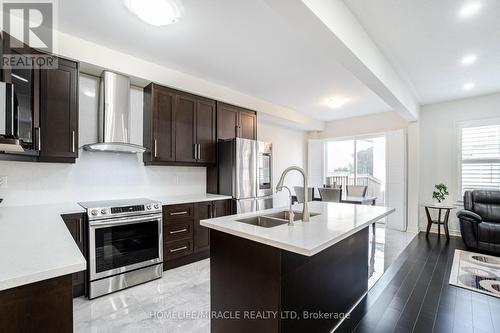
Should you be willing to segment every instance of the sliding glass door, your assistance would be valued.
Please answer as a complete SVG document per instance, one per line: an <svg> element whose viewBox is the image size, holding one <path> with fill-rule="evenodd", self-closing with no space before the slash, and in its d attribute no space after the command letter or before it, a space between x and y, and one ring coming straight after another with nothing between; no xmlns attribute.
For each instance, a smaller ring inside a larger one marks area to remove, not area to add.
<svg viewBox="0 0 500 333"><path fill-rule="evenodd" d="M337 185L353 185L356 177L355 168L355 140L345 140L341 141L331 141L326 144L327 164L327 177L330 178L330 183Z"/></svg>
<svg viewBox="0 0 500 333"><path fill-rule="evenodd" d="M385 202L386 162L386 141L385 136L378 136L358 138L353 139L328 141L326 144L326 177L338 186L355 185L363 185L368 187L367 195L377 197L377 204L382 206Z"/></svg>

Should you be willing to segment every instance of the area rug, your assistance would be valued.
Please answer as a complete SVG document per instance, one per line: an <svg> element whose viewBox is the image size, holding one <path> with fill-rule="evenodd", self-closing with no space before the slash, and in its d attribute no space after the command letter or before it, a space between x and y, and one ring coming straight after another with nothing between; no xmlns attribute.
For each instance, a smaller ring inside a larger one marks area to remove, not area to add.
<svg viewBox="0 0 500 333"><path fill-rule="evenodd" d="M490 295L495 297L500 298L500 258L498 257L480 254L459 250L455 250L454 259L450 277L449 284L474 291Z"/></svg>

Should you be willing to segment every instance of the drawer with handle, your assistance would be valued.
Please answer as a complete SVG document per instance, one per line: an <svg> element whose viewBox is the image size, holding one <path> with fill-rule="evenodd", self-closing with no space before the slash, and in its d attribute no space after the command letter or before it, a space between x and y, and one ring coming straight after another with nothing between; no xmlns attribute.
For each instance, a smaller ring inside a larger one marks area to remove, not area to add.
<svg viewBox="0 0 500 333"><path fill-rule="evenodd" d="M193 243L192 239L187 239L166 243L164 243L164 260L166 261L175 259L189 255L193 253Z"/></svg>
<svg viewBox="0 0 500 333"><path fill-rule="evenodd" d="M173 223L169 223L164 225L164 242L170 242L185 238L192 238L193 234L193 221L188 221Z"/></svg>
<svg viewBox="0 0 500 333"><path fill-rule="evenodd" d="M166 206L164 213L164 221L167 223L175 223L178 221L188 219L193 219L194 215L194 204L183 204L179 205L174 205Z"/></svg>

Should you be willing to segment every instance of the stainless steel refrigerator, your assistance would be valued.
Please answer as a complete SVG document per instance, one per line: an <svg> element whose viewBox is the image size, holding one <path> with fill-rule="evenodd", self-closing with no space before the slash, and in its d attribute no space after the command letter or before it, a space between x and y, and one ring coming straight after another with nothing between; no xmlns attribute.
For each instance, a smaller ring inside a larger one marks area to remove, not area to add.
<svg viewBox="0 0 500 333"><path fill-rule="evenodd" d="M219 193L225 195L231 195L234 200L235 213L243 213L257 211L273 207L272 164L272 144L248 139L237 138L219 142L219 148L218 152L219 160Z"/></svg>

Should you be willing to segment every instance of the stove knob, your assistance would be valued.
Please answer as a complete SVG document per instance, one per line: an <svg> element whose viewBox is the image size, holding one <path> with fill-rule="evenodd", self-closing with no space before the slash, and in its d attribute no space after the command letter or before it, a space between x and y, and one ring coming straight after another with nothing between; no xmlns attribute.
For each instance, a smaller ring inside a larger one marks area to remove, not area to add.
<svg viewBox="0 0 500 333"><path fill-rule="evenodd" d="M106 213L107 215L107 210L106 209L102 209L101 212L101 214L105 215Z"/></svg>
<svg viewBox="0 0 500 333"><path fill-rule="evenodd" d="M157 209L159 209L159 205L157 202L155 205L154 203L154 208Z"/></svg>
<svg viewBox="0 0 500 333"><path fill-rule="evenodd" d="M91 214L92 216L96 216L98 213L99 212L95 209L93 209L92 211L91 209Z"/></svg>
<svg viewBox="0 0 500 333"><path fill-rule="evenodd" d="M150 204L149 204L146 206L147 210L151 210L152 209L152 205Z"/></svg>

